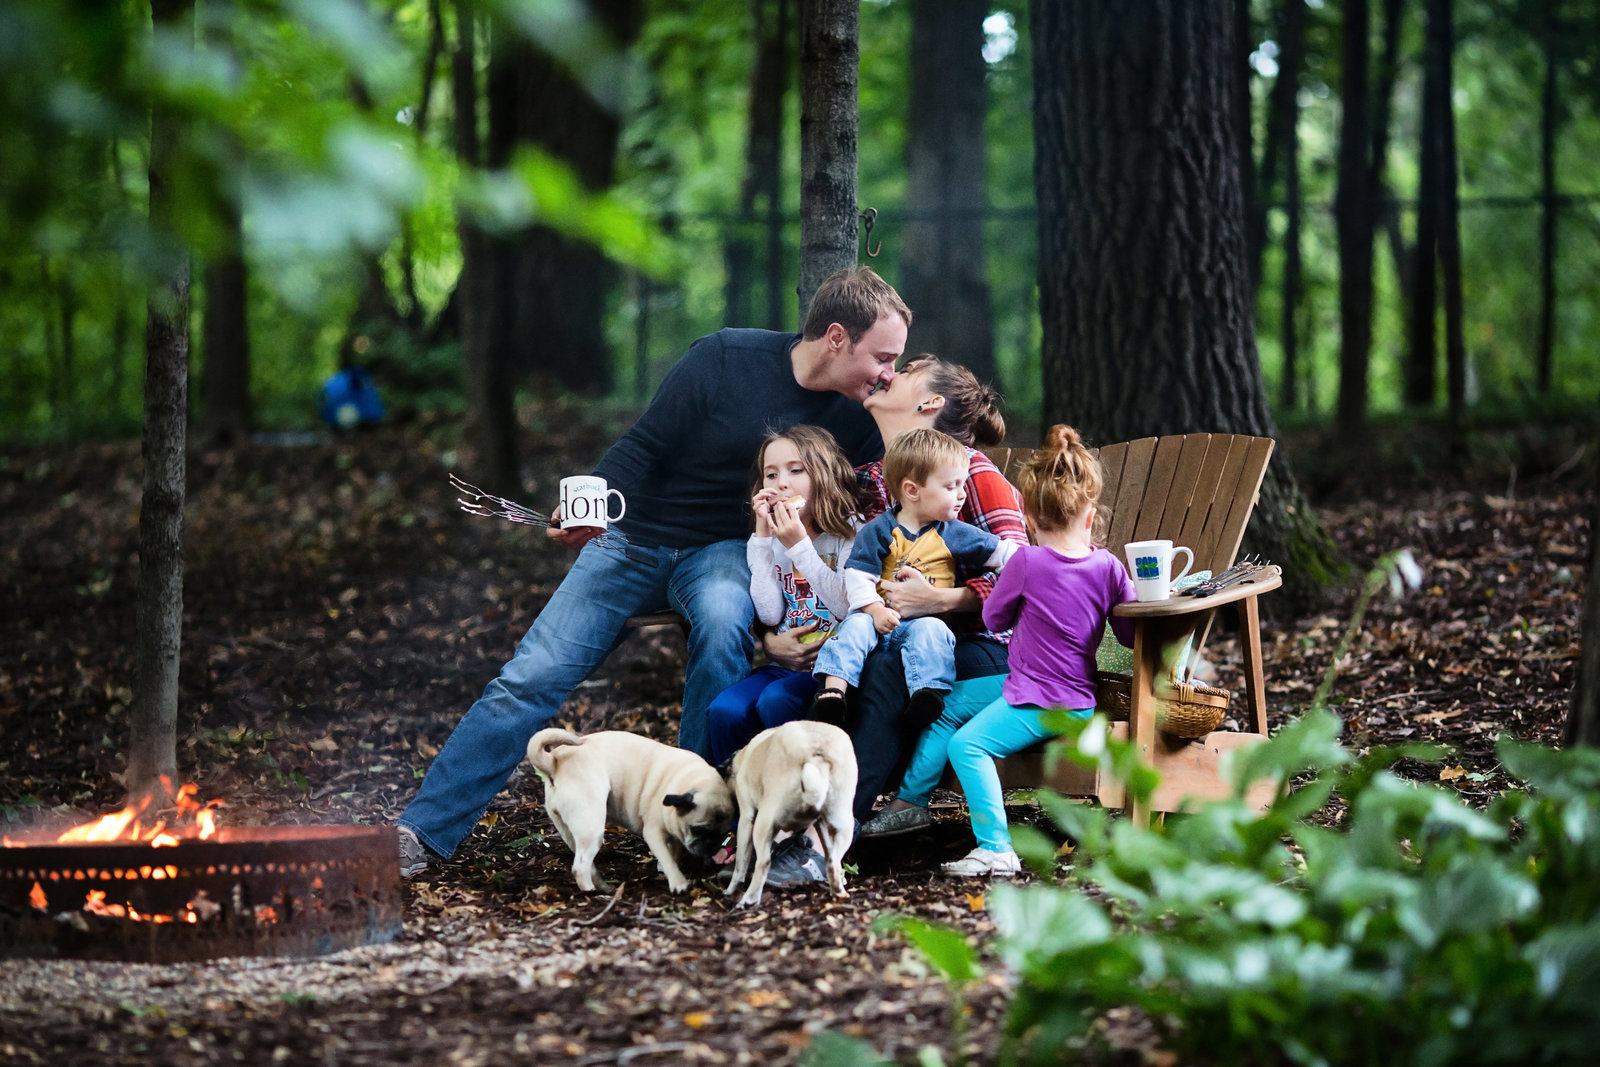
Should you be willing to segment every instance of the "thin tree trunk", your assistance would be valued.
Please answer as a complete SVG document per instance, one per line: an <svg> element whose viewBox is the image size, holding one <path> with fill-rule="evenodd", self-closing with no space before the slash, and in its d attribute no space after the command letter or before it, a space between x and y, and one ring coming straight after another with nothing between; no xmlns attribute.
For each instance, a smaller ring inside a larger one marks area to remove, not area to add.
<svg viewBox="0 0 1600 1067"><path fill-rule="evenodd" d="M130 710L130 746L126 783L131 798L170 795L176 772L176 721L182 622L183 536L190 268L187 252L170 250L163 278L150 293L147 307L142 499L139 524L139 569L134 659L134 696ZM153 112L148 178L151 227L159 235L172 236L178 208L171 174L181 151L179 120L158 105ZM193 46L194 0L152 0L153 22Z"/></svg>
<svg viewBox="0 0 1600 1067"><path fill-rule="evenodd" d="M777 74L780 90L774 102L774 128L773 159L766 176L766 254L765 258L767 307L764 321L773 329L781 329L785 326L789 271L785 264L784 250L783 177L784 142L783 90L790 84L794 4L793 0L778 0L776 37L783 43L778 56L780 64Z"/></svg>
<svg viewBox="0 0 1600 1067"><path fill-rule="evenodd" d="M752 316L757 242L766 235L761 221L772 216L781 184L781 148L784 94L787 84L787 0L752 0L755 36L755 61L752 67L745 175L741 184L739 215L731 236L725 242L726 271L725 324L735 326L761 325L775 330L781 327L781 319L770 317L759 323ZM775 304L768 293L767 309L770 313Z"/></svg>
<svg viewBox="0 0 1600 1067"><path fill-rule="evenodd" d="M1371 129L1369 79L1370 28L1368 0L1344 0L1341 102L1343 113L1338 154L1338 185L1335 208L1339 250L1340 348L1340 382L1337 423L1347 436L1358 433L1366 417L1371 342L1373 225L1372 221L1369 152Z"/></svg>
<svg viewBox="0 0 1600 1067"><path fill-rule="evenodd" d="M247 289L247 268L243 252L242 216L237 199L226 193L220 195L218 226L224 235L219 249L204 266L205 308L201 354L203 361L201 427L198 436L207 446L228 447L240 443L248 434L252 426Z"/></svg>
<svg viewBox="0 0 1600 1067"><path fill-rule="evenodd" d="M803 322L813 292L829 274L856 265L858 228L857 175L859 20L858 0L800 0L800 153L801 255L798 298L799 319Z"/></svg>
<svg viewBox="0 0 1600 1067"><path fill-rule="evenodd" d="M1440 66L1440 58L1429 33L1424 50L1424 76L1419 159L1417 236L1413 255L1409 315L1410 336L1405 373L1404 400L1407 407L1423 409L1434 406L1437 389L1437 273L1440 196L1439 180L1441 147L1440 126L1445 75ZM1429 23L1433 20L1430 0Z"/></svg>
<svg viewBox="0 0 1600 1067"><path fill-rule="evenodd" d="M1232 134L1232 22L1229 0L1149 0L1132 6L1033 4L1035 116L1044 423L1071 422L1096 444L1166 434L1213 430L1275 437L1255 346L1238 159ZM1248 535L1252 547L1284 565L1289 603L1308 603L1341 566L1337 552L1296 485L1280 449L1267 475Z"/></svg>
<svg viewBox="0 0 1600 1067"><path fill-rule="evenodd" d="M1283 356L1280 402L1285 411L1295 411L1299 401L1298 314L1303 285L1302 278L1301 218L1302 212L1299 166L1298 107L1295 103L1284 136L1284 195L1286 203L1286 224L1284 238L1284 263L1282 285L1281 345ZM1300 0L1289 0L1290 5L1304 7Z"/></svg>
<svg viewBox="0 0 1600 1067"><path fill-rule="evenodd" d="M491 346L490 324L493 270L489 236L464 216L458 228L463 260L457 287L457 303L462 343L463 388L466 410L464 437L468 452L467 465L482 485L496 493L511 494L521 491L512 389L504 357ZM452 85L455 104L454 131L455 151L464 168L478 167L483 160L478 129L478 94L473 9L473 0L456 0L457 44L452 59Z"/></svg>
<svg viewBox="0 0 1600 1067"><path fill-rule="evenodd" d="M1304 64L1305 0L1284 0L1277 28L1279 46L1278 71L1269 95L1267 128L1256 186L1256 200L1249 214L1248 250L1252 283L1258 286L1261 279L1262 257L1267 235L1268 210L1276 188L1280 154L1288 150L1286 144L1298 122L1299 77Z"/></svg>
<svg viewBox="0 0 1600 1067"><path fill-rule="evenodd" d="M1536 363L1538 393L1548 395L1552 383L1556 296L1555 281L1557 226L1556 150L1558 64L1556 54L1557 27L1554 9L1555 0L1544 0L1543 42L1545 69L1541 106L1541 149L1542 205L1540 257L1541 281Z"/></svg>
<svg viewBox="0 0 1600 1067"><path fill-rule="evenodd" d="M1453 104L1453 27L1452 0L1430 0L1429 41L1438 51L1443 78L1442 89L1438 96L1440 145L1439 162L1440 196L1439 260L1442 276L1446 331L1446 358L1449 419L1453 446L1458 450L1464 446L1467 368L1464 335L1457 153Z"/></svg>
<svg viewBox="0 0 1600 1067"><path fill-rule="evenodd" d="M1239 159L1241 198L1246 221L1257 219L1259 206L1271 198L1267 188L1257 186L1253 138L1253 105L1251 85L1254 72L1248 59L1255 47L1251 10L1252 0L1233 0L1233 96L1235 149ZM1246 232L1248 262L1251 270L1252 298L1260 267L1259 258L1263 236L1250 227Z"/></svg>
<svg viewBox="0 0 1600 1067"><path fill-rule="evenodd" d="M906 225L900 287L911 307L920 308L908 340L908 351L932 351L962 363L982 381L995 381L990 293L987 281L984 244L986 72L983 56L983 20L990 10L987 0L912 0L911 65L907 158L907 204L911 216Z"/></svg>
<svg viewBox="0 0 1600 1067"><path fill-rule="evenodd" d="M413 117L413 127L416 141L419 147L423 144L431 111L431 99L439 61L445 44L445 38L441 0L428 0L427 12L429 31L429 41L422 67L418 101ZM414 238L410 221L403 218L401 225L400 263L404 290L409 306L405 318L407 326L415 332L423 326L423 311L416 287L415 270Z"/></svg>

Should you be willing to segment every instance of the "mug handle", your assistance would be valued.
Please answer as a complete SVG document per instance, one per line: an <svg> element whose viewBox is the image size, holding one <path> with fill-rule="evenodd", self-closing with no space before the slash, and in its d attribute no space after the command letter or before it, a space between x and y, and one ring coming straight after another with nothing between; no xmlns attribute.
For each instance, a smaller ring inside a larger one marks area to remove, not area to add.
<svg viewBox="0 0 1600 1067"><path fill-rule="evenodd" d="M1192 549L1186 546L1175 546L1172 551L1172 557L1174 560L1179 552L1187 554L1188 560L1182 572L1172 576L1170 582L1175 582L1186 576L1192 568L1194 560Z"/></svg>
<svg viewBox="0 0 1600 1067"><path fill-rule="evenodd" d="M626 503L623 495L618 489L607 489L606 495L608 499L614 495L617 499L619 510L615 516L609 515L609 506L607 509L607 523L614 523L622 519L625 514Z"/></svg>

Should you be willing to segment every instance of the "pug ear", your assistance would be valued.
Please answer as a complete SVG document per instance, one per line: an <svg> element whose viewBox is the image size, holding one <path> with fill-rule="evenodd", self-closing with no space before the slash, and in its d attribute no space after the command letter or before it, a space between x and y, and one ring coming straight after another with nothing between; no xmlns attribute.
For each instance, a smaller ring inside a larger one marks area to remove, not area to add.
<svg viewBox="0 0 1600 1067"><path fill-rule="evenodd" d="M686 793L665 795L664 800L664 805L672 807L681 813L686 814L696 808L695 791L692 790Z"/></svg>

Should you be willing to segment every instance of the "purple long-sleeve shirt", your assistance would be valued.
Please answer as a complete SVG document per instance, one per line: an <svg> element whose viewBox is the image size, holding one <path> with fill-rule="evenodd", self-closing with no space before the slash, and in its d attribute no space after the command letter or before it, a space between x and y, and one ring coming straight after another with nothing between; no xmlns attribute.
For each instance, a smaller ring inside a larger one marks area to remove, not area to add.
<svg viewBox="0 0 1600 1067"><path fill-rule="evenodd" d="M1110 616L1113 606L1136 598L1135 587L1121 561L1104 548L1096 548L1087 556L1075 559L1043 545L1019 548L1006 565L982 609L984 625L993 631L1014 629L1009 652L1010 673L1001 690L1005 700L1014 706L1075 709L1092 708L1096 701L1094 676L1097 652L1108 617L1119 642L1132 647L1133 619Z"/></svg>

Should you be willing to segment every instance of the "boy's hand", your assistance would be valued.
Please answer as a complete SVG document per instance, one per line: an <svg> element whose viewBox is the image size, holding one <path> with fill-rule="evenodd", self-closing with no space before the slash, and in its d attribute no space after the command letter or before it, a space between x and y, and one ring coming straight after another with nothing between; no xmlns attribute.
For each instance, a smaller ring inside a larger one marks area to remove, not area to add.
<svg viewBox="0 0 1600 1067"><path fill-rule="evenodd" d="M546 537L567 549L578 549L602 532L599 527L585 526L564 530L560 526L562 511L559 505L552 513L546 531Z"/></svg>
<svg viewBox="0 0 1600 1067"><path fill-rule="evenodd" d="M893 631L900 622L900 617L899 613L880 603L875 603L866 606L863 610L873 619L876 630L880 635L885 635Z"/></svg>

